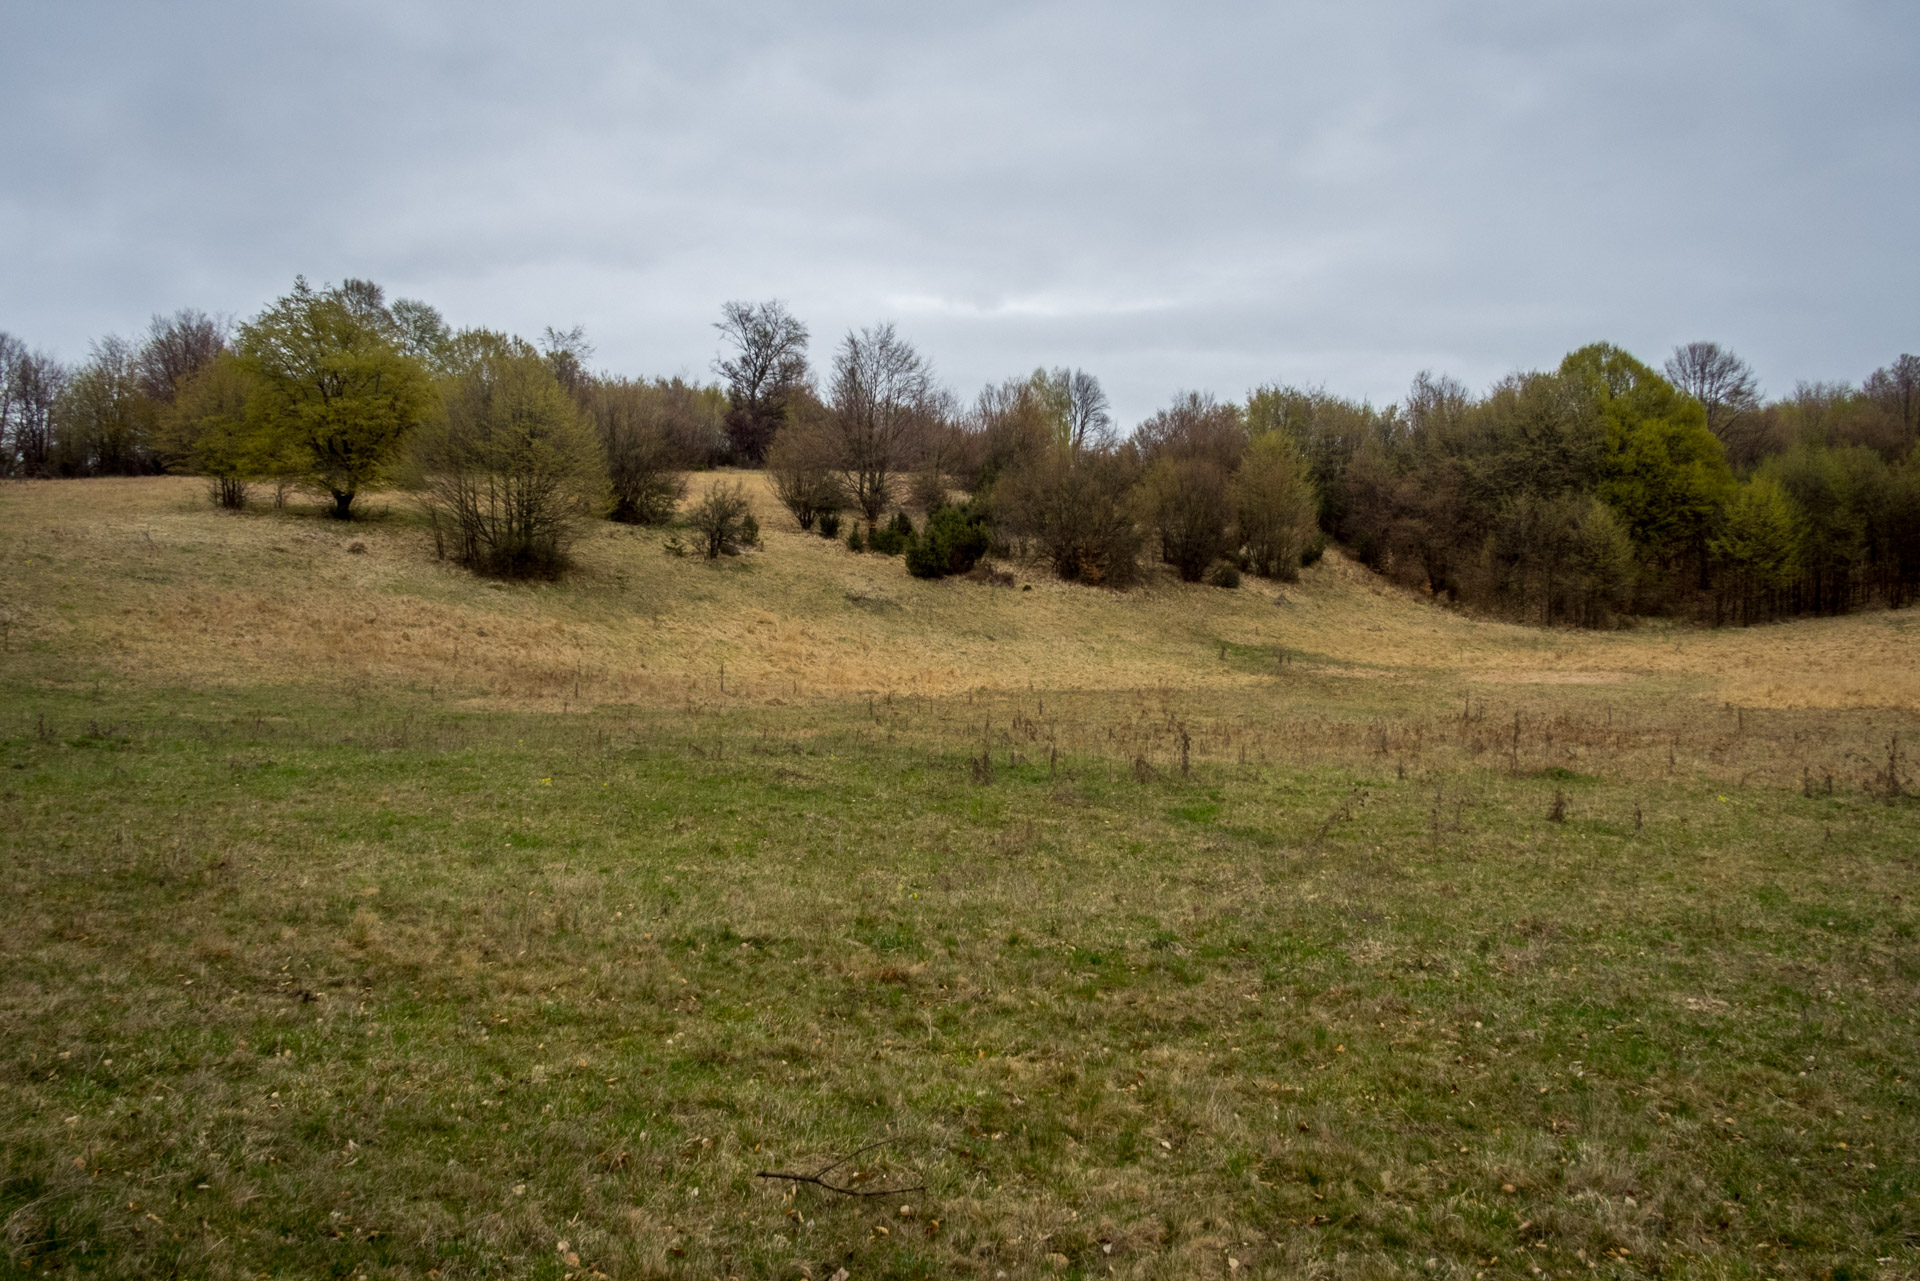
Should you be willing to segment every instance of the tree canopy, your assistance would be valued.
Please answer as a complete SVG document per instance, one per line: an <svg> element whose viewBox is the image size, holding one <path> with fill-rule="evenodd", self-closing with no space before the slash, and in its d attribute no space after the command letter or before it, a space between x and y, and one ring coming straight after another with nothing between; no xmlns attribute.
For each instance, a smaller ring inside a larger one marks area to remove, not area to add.
<svg viewBox="0 0 1920 1281"><path fill-rule="evenodd" d="M284 442L304 479L332 495L336 518L349 519L355 496L387 474L405 437L432 411L434 392L421 360L403 351L377 295L353 280L336 289L316 291L301 277L292 290L239 329L236 346L243 369L255 384L249 410L265 431Z"/></svg>

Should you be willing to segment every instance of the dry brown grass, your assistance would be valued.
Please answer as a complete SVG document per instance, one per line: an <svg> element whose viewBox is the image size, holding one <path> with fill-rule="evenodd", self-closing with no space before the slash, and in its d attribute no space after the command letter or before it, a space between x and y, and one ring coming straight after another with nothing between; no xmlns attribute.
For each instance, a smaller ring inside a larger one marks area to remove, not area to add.
<svg viewBox="0 0 1920 1281"><path fill-rule="evenodd" d="M13 910L0 928L0 1246L20 1272L136 1276L858 1276L1600 1277L1914 1274L1915 841L1914 714L1846 704L1914 702L1903 615L1734 632L1545 633L1450 615L1334 559L1296 587L1220 591L1159 582L1125 597L1028 579L1031 590L909 580L900 565L797 534L758 492L768 549L719 566L661 555L665 533L597 529L570 582L496 588L434 561L404 509L345 529L308 515L217 515L186 481L1 487L0 858ZM761 1169L814 1168L887 1134L901 1141L861 1164L879 1178L928 1183L909 1214L754 1177ZM1839 704L1763 710L1734 698L1747 680L1761 697Z"/></svg>
<svg viewBox="0 0 1920 1281"><path fill-rule="evenodd" d="M11 551L0 597L9 650L53 646L119 679L196 684L407 684L496 705L643 703L724 697L774 703L882 692L947 695L976 690L1233 690L1267 678L1260 654L1322 674L1372 680L1455 678L1506 685L1632 685L1759 707L1920 707L1920 635L1899 612L1719 632L1656 623L1619 633L1552 632L1465 617L1390 587L1338 554L1286 587L1251 580L1237 592L1180 584L1162 576L1126 595L1071 586L1023 571L1014 587L910 579L897 559L862 555L794 529L757 474L744 477L765 535L764 551L718 564L663 555L666 533L602 525L581 546L579 573L562 585L493 585L433 559L428 539L396 496L385 517L342 527L310 513L229 515L207 507L197 482L183 478L15 483L0 491L0 534ZM1236 662L1195 661L1224 641L1240 648Z"/></svg>

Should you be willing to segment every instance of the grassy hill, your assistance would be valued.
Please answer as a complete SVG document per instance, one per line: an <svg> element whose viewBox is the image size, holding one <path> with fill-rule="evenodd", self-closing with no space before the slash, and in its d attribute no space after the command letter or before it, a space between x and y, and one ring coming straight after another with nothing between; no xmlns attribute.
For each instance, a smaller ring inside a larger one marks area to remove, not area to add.
<svg viewBox="0 0 1920 1281"><path fill-rule="evenodd" d="M189 481L166 479L15 485L0 490L0 855L16 910L0 924L0 1220L14 1267L108 1276L1133 1276L1908 1276L1920 1271L1920 1123L1914 1111L1920 822L1908 745L1920 737L1920 635L1897 613L1734 631L1546 632L1465 618L1388 588L1334 555L1295 585L1090 591L1017 570L1012 586L910 580L899 563L798 533L758 488L765 550L717 565L663 554L666 532L598 528L566 583L494 586L440 564L404 507L347 527L304 513L215 514ZM866 1148L823 1176L861 1198L760 1172L813 1172Z"/></svg>

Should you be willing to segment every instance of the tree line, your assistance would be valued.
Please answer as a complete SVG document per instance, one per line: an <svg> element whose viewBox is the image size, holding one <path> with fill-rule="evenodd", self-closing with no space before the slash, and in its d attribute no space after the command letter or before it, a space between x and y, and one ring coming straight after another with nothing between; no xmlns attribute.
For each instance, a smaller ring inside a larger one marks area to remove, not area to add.
<svg viewBox="0 0 1920 1281"><path fill-rule="evenodd" d="M312 491L346 520L362 492L395 485L419 500L439 553L484 574L556 575L587 521L687 525L701 554L718 557L755 545L759 533L739 484L722 481L686 508L686 472L720 466L762 468L799 529L841 539L852 550L901 555L914 575L966 574L991 552L1041 565L1064 580L1124 589L1158 562L1184 580L1233 587L1244 573L1291 580L1334 539L1379 573L1458 605L1527 621L1600 627L1627 615L1666 614L1737 623L1910 601L1920 582L1920 359L1905 354L1858 385L1808 384L1768 402L1745 362L1711 342L1679 347L1659 371L1605 343L1570 353L1555 370L1513 374L1479 396L1450 378L1419 374L1403 403L1379 407L1301 386L1261 385L1237 403L1189 392L1122 435L1097 377L1078 369L1040 369L959 399L890 323L847 332L816 376L807 327L778 301L723 306L714 384L595 373L583 331L547 329L537 342L488 330L453 330L433 307L355 279L318 290L300 278L289 293L237 326L192 310L155 318L139 341L108 337L73 369L0 333L0 472L25 477L198 473L222 507Z"/></svg>

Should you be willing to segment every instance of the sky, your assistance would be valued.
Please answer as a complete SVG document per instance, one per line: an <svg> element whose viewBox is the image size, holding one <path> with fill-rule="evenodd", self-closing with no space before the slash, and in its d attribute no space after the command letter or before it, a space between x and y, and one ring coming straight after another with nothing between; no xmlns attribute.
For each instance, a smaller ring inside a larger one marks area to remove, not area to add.
<svg viewBox="0 0 1920 1281"><path fill-rule="evenodd" d="M522 332L584 325L599 367L623 374L710 377L721 303L779 297L810 327L817 370L848 329L893 320L959 395L1039 366L1081 366L1100 376L1126 424L1189 389L1236 399L1260 383L1289 382L1389 403L1425 368L1480 386L1602 339L1658 364L1677 343L1712 338L1747 358L1771 395L1804 380L1856 380L1919 344L1920 6L1910 1L1345 0L1340 3L787 4L322 0L296 5L169 0L0 1L0 328L71 361L94 339L188 305L245 319L304 275L316 284L356 276L437 305L452 323Z"/></svg>

